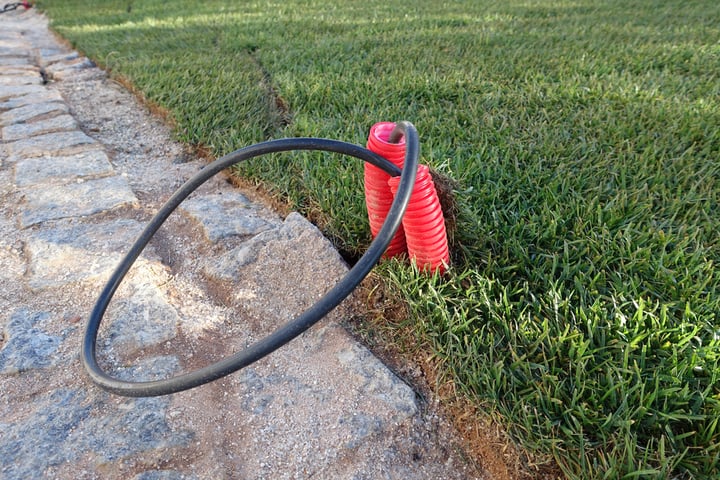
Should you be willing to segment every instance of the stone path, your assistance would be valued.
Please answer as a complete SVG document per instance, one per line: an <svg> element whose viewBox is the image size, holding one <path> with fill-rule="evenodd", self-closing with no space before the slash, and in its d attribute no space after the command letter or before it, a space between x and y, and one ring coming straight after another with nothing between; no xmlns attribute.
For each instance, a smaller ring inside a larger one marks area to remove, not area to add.
<svg viewBox="0 0 720 480"><path fill-rule="evenodd" d="M130 478L135 480L225 478L252 479L328 478L337 479L462 479L486 477L464 460L454 436L409 387L339 326L353 312L346 304L289 345L244 370L206 386L166 397L130 399L107 394L89 381L80 364L79 351L85 319L110 272L157 208L183 181L203 166L170 139L168 130L87 59L61 45L48 33L46 20L34 10L0 15L0 322L0 479L52 478L57 479ZM299 214L281 217L217 178L184 203L137 262L107 312L99 344L103 366L120 377L140 380L162 378L208 364L253 342L308 307L346 272L345 264L325 238Z"/></svg>

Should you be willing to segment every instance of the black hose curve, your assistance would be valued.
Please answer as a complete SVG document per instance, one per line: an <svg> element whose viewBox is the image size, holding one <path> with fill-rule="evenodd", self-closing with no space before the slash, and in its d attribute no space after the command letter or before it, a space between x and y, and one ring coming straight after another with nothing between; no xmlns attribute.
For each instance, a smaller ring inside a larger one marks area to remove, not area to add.
<svg viewBox="0 0 720 480"><path fill-rule="evenodd" d="M16 10L18 7L23 6L27 9L31 8L30 4L26 2L15 2L13 3L9 3L4 5L2 9L0 9L0 13L4 13Z"/></svg>
<svg viewBox="0 0 720 480"><path fill-rule="evenodd" d="M116 269L98 298L87 323L82 348L82 359L86 370L93 381L107 391L120 395L134 397L159 396L178 392L199 386L225 376L251 364L297 337L317 322L333 309L353 291L380 259L400 225L414 187L419 157L419 139L414 126L408 122L398 122L392 138L398 139L404 133L407 147L403 171L378 155L360 146L334 140L311 138L291 138L269 141L249 146L231 153L209 164L178 189L154 216ZM311 307L267 336L243 350L213 364L188 373L162 380L138 382L120 380L104 372L97 363L96 346L98 333L102 318L114 294L127 273L153 236L179 204L201 185L220 171L242 161L266 154L293 150L317 150L337 153L361 159L380 168L392 176L402 176L397 193L385 222L366 252L344 278Z"/></svg>

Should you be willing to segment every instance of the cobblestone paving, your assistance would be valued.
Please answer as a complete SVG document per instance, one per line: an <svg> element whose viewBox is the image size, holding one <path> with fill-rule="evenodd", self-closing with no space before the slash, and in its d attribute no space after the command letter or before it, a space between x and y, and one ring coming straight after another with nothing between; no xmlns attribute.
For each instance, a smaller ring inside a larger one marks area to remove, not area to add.
<svg viewBox="0 0 720 480"><path fill-rule="evenodd" d="M104 282L151 215L182 181L203 166L199 161L175 161L185 155L181 145L159 146L143 132L163 127L137 104L132 104L140 120L105 119L94 128L82 98L134 100L88 60L55 41L43 17L33 10L13 12L0 16L0 350L0 479L54 478L63 479L107 478L162 479L241 478L425 479L480 477L441 431L442 420L430 414L413 390L338 326L350 310L344 306L294 342L252 366L212 384L167 397L131 399L110 395L89 382L80 364L79 351L84 322ZM309 306L347 271L345 265L326 239L298 213L283 219L218 179L187 200L141 257L108 310L99 343L103 365L119 377L140 380L162 378L205 365L251 343ZM133 136L131 147L114 140L116 131Z"/></svg>

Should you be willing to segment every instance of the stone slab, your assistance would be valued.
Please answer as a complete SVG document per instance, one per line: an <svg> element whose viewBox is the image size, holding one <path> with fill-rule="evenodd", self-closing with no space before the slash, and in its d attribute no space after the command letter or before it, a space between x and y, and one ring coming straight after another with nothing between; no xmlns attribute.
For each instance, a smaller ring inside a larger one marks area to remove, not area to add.
<svg viewBox="0 0 720 480"><path fill-rule="evenodd" d="M21 86L5 87L0 90L0 99L3 103L0 103L0 109L16 108L16 107L31 103L44 103L45 101L41 96L51 92L45 87L38 85L25 85ZM32 96L33 99L37 97L43 100L42 102L32 101L18 105L7 104L9 101L17 97L21 97L22 96ZM56 92L53 93L58 97L57 100L60 100L60 95Z"/></svg>
<svg viewBox="0 0 720 480"><path fill-rule="evenodd" d="M94 475L88 477L80 472L66 472L80 460L90 458L97 472L106 471L104 478L122 478L115 475L109 475L108 464L115 462L119 465L131 463L140 455L161 459L163 451L173 447L180 448L190 445L194 436L189 430L174 430L166 420L169 398L127 399L121 402L112 404L81 389L61 388L44 394L35 400L30 414L11 424L0 423L0 458L4 459L0 467L0 477L10 480L37 478L57 478L59 474L64 478L101 478ZM141 470L155 470L151 464Z"/></svg>
<svg viewBox="0 0 720 480"><path fill-rule="evenodd" d="M336 478L340 479L409 478L444 478L441 467L428 475L407 470L407 464L403 459L409 454L394 437L418 413L415 392L386 368L363 347L356 345L339 326L329 325L315 329L262 361L238 372L230 381L236 394L228 396L227 402L232 410L237 412L237 427L247 432L255 432L240 445L243 454L241 478L273 478L277 472L283 472L283 478ZM380 446L381 455L373 448Z"/></svg>
<svg viewBox="0 0 720 480"><path fill-rule="evenodd" d="M23 40L21 33L22 32L6 30L0 34L0 58L9 57L20 56L19 53L29 50L29 46L27 42Z"/></svg>
<svg viewBox="0 0 720 480"><path fill-rule="evenodd" d="M39 55L40 59L40 63L44 64L41 59L54 56L67 54L67 48L63 48L63 46L56 44L45 43L43 46L36 50Z"/></svg>
<svg viewBox="0 0 720 480"><path fill-rule="evenodd" d="M76 75L81 71L91 69L95 67L95 63L84 57L76 59L54 63L46 67L46 71L54 80L61 80ZM100 73L99 71L95 73Z"/></svg>
<svg viewBox="0 0 720 480"><path fill-rule="evenodd" d="M254 235L279 225L279 221L274 225L257 215L258 208L243 195L236 192L228 192L221 194L215 194L199 196L191 198L182 203L179 210L194 221L201 225L207 239L213 243L225 238L232 236L245 236Z"/></svg>
<svg viewBox="0 0 720 480"><path fill-rule="evenodd" d="M33 75L40 75L40 69L33 65L21 64L23 65L0 65L0 76Z"/></svg>
<svg viewBox="0 0 720 480"><path fill-rule="evenodd" d="M79 53L77 51L73 51L68 53L62 53L42 56L41 62L44 66L48 66L60 62L70 62L81 58Z"/></svg>
<svg viewBox="0 0 720 480"><path fill-rule="evenodd" d="M70 115L64 114L29 123L17 123L2 128L2 138L6 141L13 141L44 134L62 131L69 131L78 129L78 125L74 118Z"/></svg>
<svg viewBox="0 0 720 480"><path fill-rule="evenodd" d="M9 96L4 100L0 101L0 111L4 111L32 104L51 102L60 102L63 100L59 92L43 88L38 92L30 91L26 93L20 93L17 95ZM0 93L0 99L4 96Z"/></svg>
<svg viewBox="0 0 720 480"><path fill-rule="evenodd" d="M36 231L32 234L25 244L25 252L29 260L29 286L35 290L95 279L106 279L114 269L140 233L143 227L139 222L132 220L117 220L96 225L86 224L69 220L57 224L48 229Z"/></svg>
<svg viewBox="0 0 720 480"><path fill-rule="evenodd" d="M12 76L0 76L0 86L7 86L30 85L35 84L39 85L43 83L42 77L38 74L36 75Z"/></svg>
<svg viewBox="0 0 720 480"><path fill-rule="evenodd" d="M15 184L19 187L24 187L46 183L66 183L78 179L108 176L114 174L114 170L105 152L101 150L93 150L69 156L33 158L19 161L15 164Z"/></svg>
<svg viewBox="0 0 720 480"><path fill-rule="evenodd" d="M344 263L331 244L321 233L317 228L300 214L293 212L287 216L283 223L268 230L263 231L216 258L212 258L206 261L203 267L204 274L215 281L236 283L240 281L243 268L253 263L265 248L271 248L273 243L292 241L302 241L314 245L317 250L329 255L339 264Z"/></svg>
<svg viewBox="0 0 720 480"><path fill-rule="evenodd" d="M0 345L0 374L15 374L34 369L44 368L52 365L56 359L53 355L58 349L63 339L61 336L48 334L43 328L43 324L48 323L50 315L45 312L32 312L22 309L12 314L3 336L4 340Z"/></svg>
<svg viewBox="0 0 720 480"><path fill-rule="evenodd" d="M98 148L99 144L92 138L80 131L71 131L67 132L59 132L44 134L13 142L9 142L4 145L8 154L7 161L13 163L25 158L33 158L47 156L58 156L67 155Z"/></svg>
<svg viewBox="0 0 720 480"><path fill-rule="evenodd" d="M28 93L19 93L13 96L9 96L4 100L0 102L0 111L3 111L37 103L60 102L63 100L59 92L41 87L40 91L25 91ZM0 94L0 98L2 98L3 94Z"/></svg>
<svg viewBox="0 0 720 480"><path fill-rule="evenodd" d="M30 57L21 55L14 54L8 55L8 51L6 50L4 55L2 50L0 50L0 66L19 66L28 65L31 61Z"/></svg>
<svg viewBox="0 0 720 480"><path fill-rule="evenodd" d="M128 184L127 180L119 176L103 178L64 185L49 185L38 188L27 187L24 191L26 203L22 208L21 217L21 224L23 228L39 223L55 219L86 216L105 211L122 206L136 204L137 199Z"/></svg>
<svg viewBox="0 0 720 480"><path fill-rule="evenodd" d="M283 224L274 228L259 233L238 246L233 248L216 258L211 258L206 261L203 268L204 274L214 281L238 283L243 268L255 262L261 251L270 243L283 239L288 240L301 228L315 229L315 227L298 214L293 212L288 216ZM322 242L322 238L317 239Z"/></svg>
<svg viewBox="0 0 720 480"><path fill-rule="evenodd" d="M0 126L6 126L30 121L35 117L45 115L68 114L68 108L66 104L62 102L46 102L44 103L35 103L12 109L0 114Z"/></svg>
<svg viewBox="0 0 720 480"><path fill-rule="evenodd" d="M144 348L158 345L175 337L180 318L176 310L169 302L164 292L152 283L132 282L129 287L130 291L124 298L120 298L113 302L105 315L100 335L102 339L102 348L104 352L119 350L126 354L132 354Z"/></svg>

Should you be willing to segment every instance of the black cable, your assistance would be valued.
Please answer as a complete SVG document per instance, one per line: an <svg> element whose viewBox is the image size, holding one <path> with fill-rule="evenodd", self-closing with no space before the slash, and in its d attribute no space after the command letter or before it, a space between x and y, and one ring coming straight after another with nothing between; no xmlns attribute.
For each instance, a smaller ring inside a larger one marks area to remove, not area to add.
<svg viewBox="0 0 720 480"><path fill-rule="evenodd" d="M18 2L5 4L3 8L0 11L0 13L4 13L15 10L19 7L22 6L26 8L24 9L29 9L32 5L27 2L28 1L24 1L22 2Z"/></svg>
<svg viewBox="0 0 720 480"><path fill-rule="evenodd" d="M212 162L181 186L154 216L114 272L98 298L88 321L82 347L82 361L91 379L101 387L115 394L132 397L158 396L186 390L220 378L251 364L297 337L317 322L332 310L354 290L380 259L400 225L414 187L419 157L419 140L414 126L408 122L398 122L392 137L398 140L404 133L406 140L406 153L403 171L378 155L360 146L334 140L311 138L292 138L268 141L243 148ZM317 150L337 153L361 159L380 168L392 176L401 176L399 187L385 222L366 252L342 280L330 290L314 305L266 337L243 350L215 363L195 371L163 380L140 382L124 381L111 376L103 371L98 364L96 354L97 337L102 318L114 294L125 276L152 237L179 204L201 185L219 172L242 161L268 154L293 150Z"/></svg>

